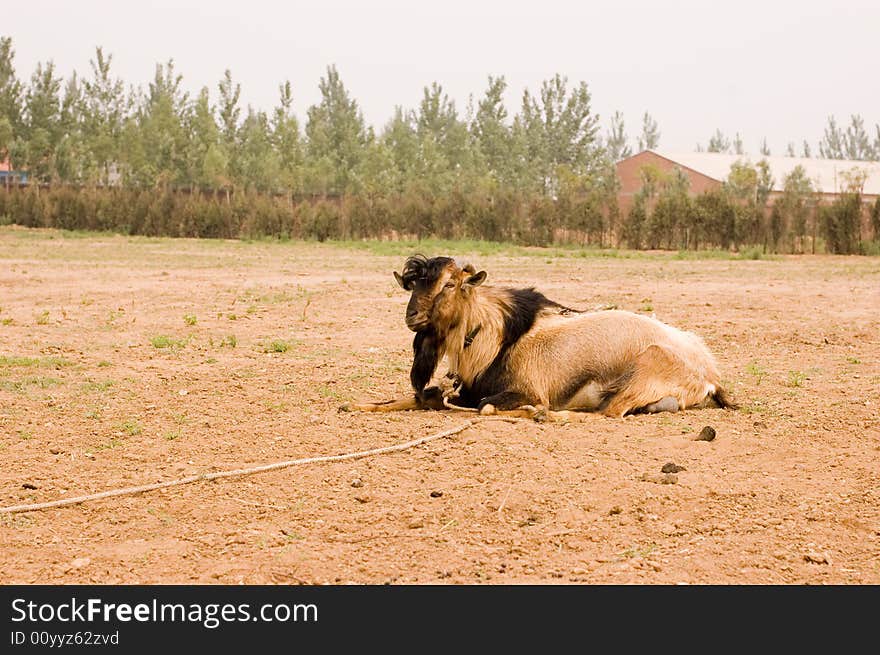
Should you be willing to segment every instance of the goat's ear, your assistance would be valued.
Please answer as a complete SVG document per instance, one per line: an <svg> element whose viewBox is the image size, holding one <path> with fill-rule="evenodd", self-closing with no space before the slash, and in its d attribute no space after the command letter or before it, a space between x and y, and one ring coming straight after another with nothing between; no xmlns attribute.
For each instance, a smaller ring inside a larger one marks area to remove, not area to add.
<svg viewBox="0 0 880 655"><path fill-rule="evenodd" d="M484 282L487 276L486 271L480 271L465 280L464 284L468 286L478 286Z"/></svg>
<svg viewBox="0 0 880 655"><path fill-rule="evenodd" d="M403 278L398 272L394 271L393 274L395 279L401 288L406 289L405 283Z"/></svg>

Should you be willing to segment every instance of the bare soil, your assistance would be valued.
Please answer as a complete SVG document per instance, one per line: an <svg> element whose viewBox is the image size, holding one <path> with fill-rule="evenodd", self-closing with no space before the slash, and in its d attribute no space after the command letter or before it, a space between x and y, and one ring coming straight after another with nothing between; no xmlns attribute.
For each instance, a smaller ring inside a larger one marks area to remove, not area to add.
<svg viewBox="0 0 880 655"><path fill-rule="evenodd" d="M622 257L552 257L536 252L470 256L494 285L534 286L562 303L581 308L609 305L646 313L705 337L741 410L708 409L614 420L595 415L570 424L485 423L412 450L351 462L313 465L34 512L0 515L0 583L393 583L880 584L880 263L877 258L805 256L753 261L719 259L683 260L661 252ZM470 416L446 412L363 414L337 412L345 400L386 399L408 393L411 334L402 323L406 297L391 278L404 259L343 246L82 236L6 227L0 238L0 506L40 502L214 471L385 446L457 426ZM707 425L717 432L713 441L694 440ZM670 462L684 469L666 476L661 469Z"/></svg>

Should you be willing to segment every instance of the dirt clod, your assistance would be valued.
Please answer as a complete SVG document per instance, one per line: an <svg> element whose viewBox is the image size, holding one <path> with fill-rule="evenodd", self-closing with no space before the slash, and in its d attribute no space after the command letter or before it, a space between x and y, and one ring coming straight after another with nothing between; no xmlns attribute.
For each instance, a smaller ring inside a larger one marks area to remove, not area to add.
<svg viewBox="0 0 880 655"><path fill-rule="evenodd" d="M355 478L350 481L350 486L354 488L359 488L363 487L364 483L363 482L360 478Z"/></svg>
<svg viewBox="0 0 880 655"><path fill-rule="evenodd" d="M438 498L443 496L443 492L439 490L435 490L430 492L430 497L434 498Z"/></svg>
<svg viewBox="0 0 880 655"><path fill-rule="evenodd" d="M663 473L677 473L686 470L685 467L676 464L672 462L668 462L662 466L661 471Z"/></svg>
<svg viewBox="0 0 880 655"><path fill-rule="evenodd" d="M697 441L713 441L716 436L716 432L714 428L710 426L704 426L700 432L694 440Z"/></svg>
<svg viewBox="0 0 880 655"><path fill-rule="evenodd" d="M38 486L31 483L23 483L22 486L24 489L35 490L39 487Z"/></svg>
<svg viewBox="0 0 880 655"><path fill-rule="evenodd" d="M809 563L829 565L831 564L830 556L827 553L809 552L803 555L804 561Z"/></svg>
<svg viewBox="0 0 880 655"><path fill-rule="evenodd" d="M662 473L658 474L656 473L646 472L642 474L640 480L657 484L676 484L678 480L677 476L672 473Z"/></svg>

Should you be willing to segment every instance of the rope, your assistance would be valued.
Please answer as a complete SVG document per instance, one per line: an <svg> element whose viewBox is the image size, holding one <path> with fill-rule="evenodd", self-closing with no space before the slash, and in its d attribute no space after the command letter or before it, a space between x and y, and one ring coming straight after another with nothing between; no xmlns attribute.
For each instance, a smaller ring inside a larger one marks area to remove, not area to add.
<svg viewBox="0 0 880 655"><path fill-rule="evenodd" d="M306 464L343 461L357 459L406 450L435 440L455 435L480 422L494 420L499 421L514 422L518 419L498 417L481 417L468 420L456 427L440 432L402 443L389 446L339 455L321 456L283 461L254 467L206 473L168 481L145 485L105 491L98 493L53 501L40 503L0 507L0 514L9 514L34 511L83 503L88 501L147 492L197 482L244 476Z"/></svg>

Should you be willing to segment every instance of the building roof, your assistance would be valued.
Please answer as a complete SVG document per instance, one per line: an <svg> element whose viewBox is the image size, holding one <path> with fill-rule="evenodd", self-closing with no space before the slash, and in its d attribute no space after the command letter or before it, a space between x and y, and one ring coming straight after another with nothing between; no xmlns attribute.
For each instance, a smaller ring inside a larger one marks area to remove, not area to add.
<svg viewBox="0 0 880 655"><path fill-rule="evenodd" d="M726 180L730 172L731 165L738 161L754 165L764 159L769 164L773 180L773 191L782 191L785 177L798 165L802 166L813 185L814 190L825 193L839 193L844 182L841 173L849 172L856 168L868 174L863 189L864 195L880 195L880 162L775 156L734 155L721 153L650 151L659 156L721 182Z"/></svg>

